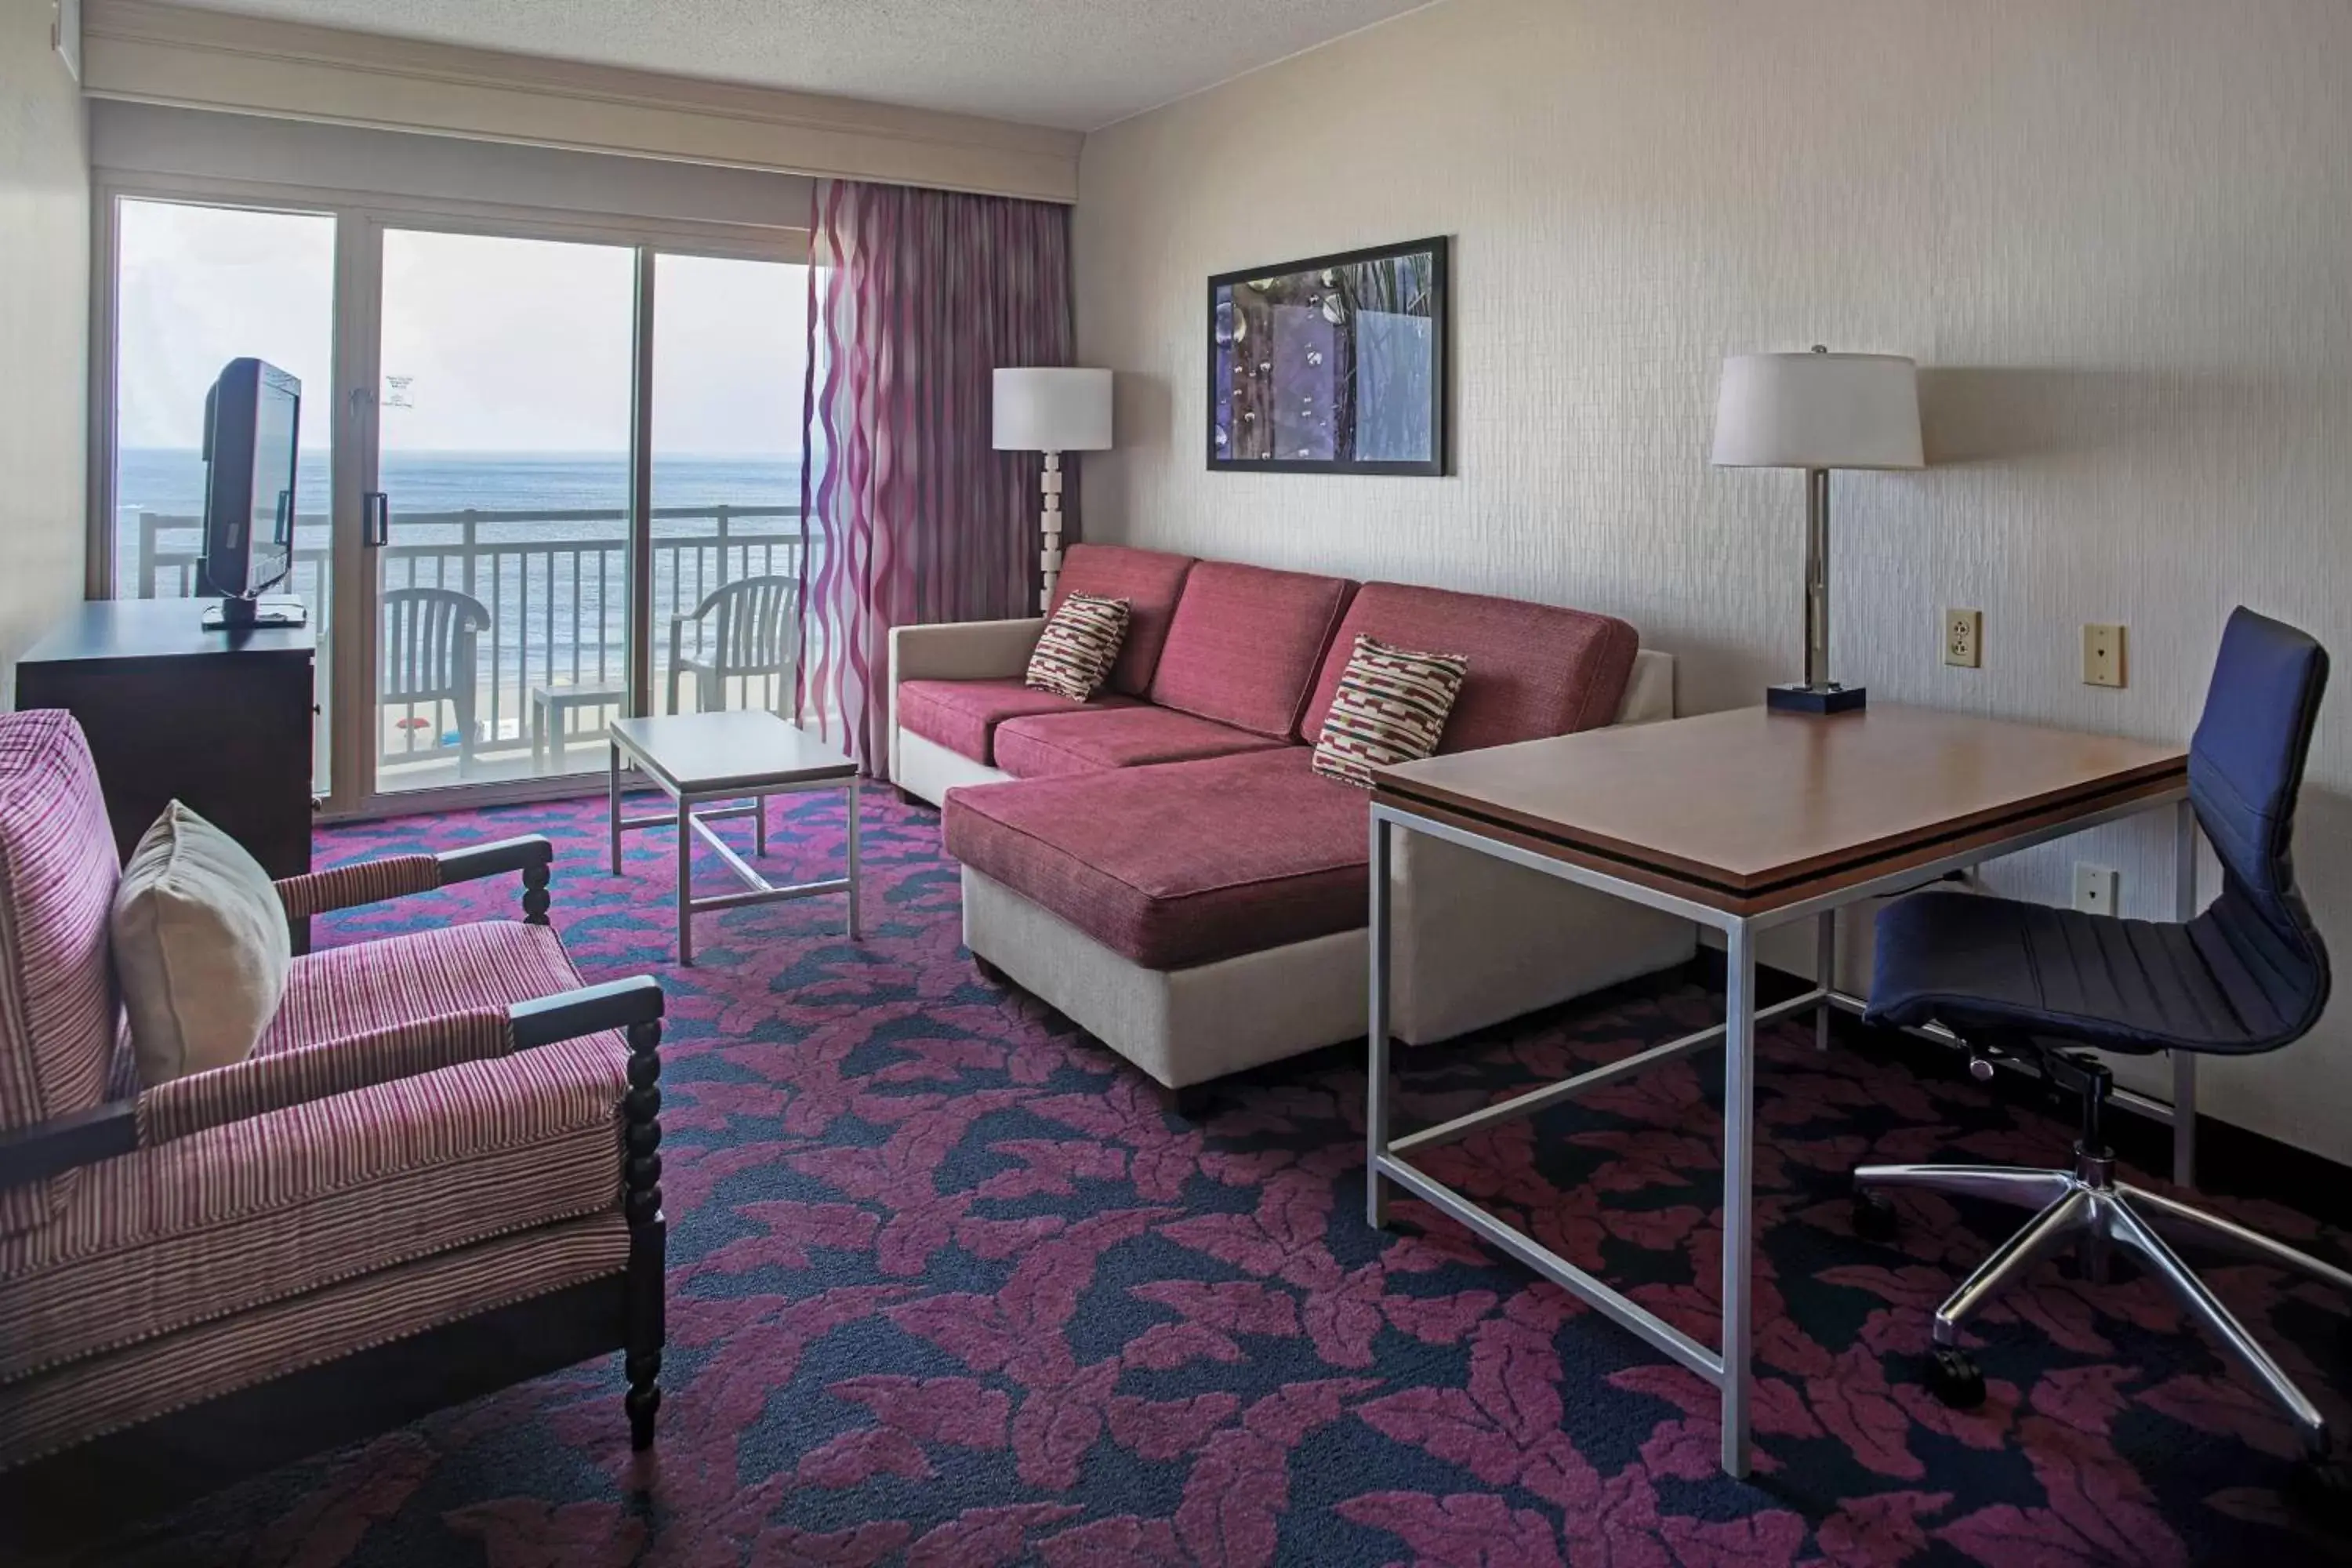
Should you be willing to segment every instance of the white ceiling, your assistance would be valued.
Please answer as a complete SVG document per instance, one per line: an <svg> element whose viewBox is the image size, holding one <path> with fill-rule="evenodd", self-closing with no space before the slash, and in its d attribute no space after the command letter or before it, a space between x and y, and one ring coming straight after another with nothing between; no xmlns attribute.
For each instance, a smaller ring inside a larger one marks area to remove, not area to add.
<svg viewBox="0 0 2352 1568"><path fill-rule="evenodd" d="M1108 124L1426 4L1426 0L194 0L200 8L299 21L394 36L608 64L1085 131Z"/></svg>

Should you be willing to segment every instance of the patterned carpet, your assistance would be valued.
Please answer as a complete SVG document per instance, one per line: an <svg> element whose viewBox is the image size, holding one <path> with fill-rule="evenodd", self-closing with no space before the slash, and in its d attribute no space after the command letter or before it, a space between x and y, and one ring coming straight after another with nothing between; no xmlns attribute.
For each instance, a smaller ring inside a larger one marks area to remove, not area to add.
<svg viewBox="0 0 2352 1568"><path fill-rule="evenodd" d="M669 837L637 835L625 880L603 872L601 802L393 822L322 834L322 864L537 830L558 842L555 920L592 979L650 970L666 983L671 1336L657 1462L640 1470L627 1453L616 1359L529 1384L217 1496L167 1524L118 1536L93 1561L293 1564L1121 1563L2164 1563L2326 1559L2279 1498L2292 1435L2144 1278L2093 1290L2055 1267L1983 1321L1987 1405L1954 1415L1916 1383L1929 1309L2016 1218L1915 1197L1898 1244L1864 1243L1850 1229L1843 1173L1863 1156L2052 1163L2069 1141L2062 1121L1999 1107L1960 1074L1931 1079L1776 1035L1760 1067L1758 1475L1745 1485L1718 1475L1713 1391L1409 1200L1386 1236L1361 1221L1360 1055L1338 1049L1240 1083L1197 1128L1177 1122L1135 1074L1031 1000L983 984L960 947L955 869L940 854L935 814L869 798L867 940L847 942L835 899L705 916L700 966L673 966ZM1712 1338L1717 1272L1717 1058L1699 1058L1454 1150L1442 1173L1701 1338ZM1668 981L1413 1058L1402 1114L1417 1123L1709 1021L1707 993ZM2342 1418L2333 1300L2272 1270L2218 1267L2208 1277ZM330 942L512 910L507 883L435 895L323 922ZM771 863L803 877L835 863L843 806L830 795L781 806ZM2277 1205L2241 1205L2242 1217L2344 1257L2346 1240Z"/></svg>

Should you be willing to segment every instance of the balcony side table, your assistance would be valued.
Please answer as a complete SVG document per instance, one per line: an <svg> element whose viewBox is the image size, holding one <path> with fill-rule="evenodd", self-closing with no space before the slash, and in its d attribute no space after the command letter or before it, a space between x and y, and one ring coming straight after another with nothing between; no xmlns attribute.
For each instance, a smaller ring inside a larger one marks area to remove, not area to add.
<svg viewBox="0 0 2352 1568"><path fill-rule="evenodd" d="M570 738L569 715L576 711L592 711L622 706L626 700L626 689L616 682L583 685L533 685L530 691L533 775L544 775L551 753L555 772L562 773Z"/></svg>
<svg viewBox="0 0 2352 1568"><path fill-rule="evenodd" d="M1370 810L1368 1221L1384 1227L1391 1184L1418 1197L1714 1384L1721 1394L1722 1468L1736 1479L1749 1471L1755 1038L1759 1026L1810 1014L1825 1049L1831 1009L1858 1013L1865 1004L1834 985L1835 922L1838 910L2129 815L2169 810L2173 826L2176 920L2196 912L2196 825L2186 798L2187 760L2182 749L1889 704L1826 718L1747 709L1646 725L1616 727L1378 769ZM1403 1136L1391 1136L1388 996L1392 835L1421 834L1711 927L1726 939L1725 1022ZM1427 1150L1537 1112L1648 1068L1718 1047L1725 1052L1720 1344L1706 1345L1430 1174L1415 1161ZM1764 931L1801 921L1813 925L1818 979L1803 994L1763 1007L1756 1002L1756 938ZM2177 1182L2193 1184L2194 1058L2175 1055L2173 1105L2116 1097L2172 1122Z"/></svg>
<svg viewBox="0 0 2352 1568"><path fill-rule="evenodd" d="M674 826L677 836L677 910L679 962L693 964L692 917L698 912L846 892L846 932L853 941L859 939L860 784L856 764L829 743L765 710L734 711L617 719L608 728L611 868L615 876L622 874L622 835L628 830ZM847 795L846 876L789 886L773 885L715 832L712 822L748 816L754 819L754 853L766 853L765 801L772 795L844 786ZM629 817L623 813L624 759L634 763L674 802L674 812ZM692 888L693 846L698 836L745 885L739 890L697 898Z"/></svg>

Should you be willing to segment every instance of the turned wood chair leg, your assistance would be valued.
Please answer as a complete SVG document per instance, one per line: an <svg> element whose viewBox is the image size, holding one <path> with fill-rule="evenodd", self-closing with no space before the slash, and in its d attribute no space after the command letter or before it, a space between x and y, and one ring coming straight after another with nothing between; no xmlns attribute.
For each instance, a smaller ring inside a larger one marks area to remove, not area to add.
<svg viewBox="0 0 2352 1568"><path fill-rule="evenodd" d="M628 1094L625 1097L625 1213L631 1238L625 1277L625 1372L627 1386L625 1401L633 1451L651 1447L660 1400L658 1379L666 1334L666 1218L662 1210L659 1108L659 1023L648 1022L629 1026Z"/></svg>
<svg viewBox="0 0 2352 1568"><path fill-rule="evenodd" d="M522 873L524 890L521 900L525 923L541 926L549 926L551 869L548 866L534 864L524 867Z"/></svg>

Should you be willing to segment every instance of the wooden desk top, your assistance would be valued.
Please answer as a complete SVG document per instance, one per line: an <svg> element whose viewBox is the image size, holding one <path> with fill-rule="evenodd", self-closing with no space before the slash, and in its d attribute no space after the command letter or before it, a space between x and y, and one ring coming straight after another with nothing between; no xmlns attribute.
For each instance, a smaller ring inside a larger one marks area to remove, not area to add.
<svg viewBox="0 0 2352 1568"><path fill-rule="evenodd" d="M2182 787L2187 773L2184 749L1916 708L1877 704L1862 712L1827 717L1774 713L1759 707L1651 724L1615 727L1376 770L1376 800L1498 836L1561 858L1588 862L1738 913L1750 913L1985 841Z"/></svg>

